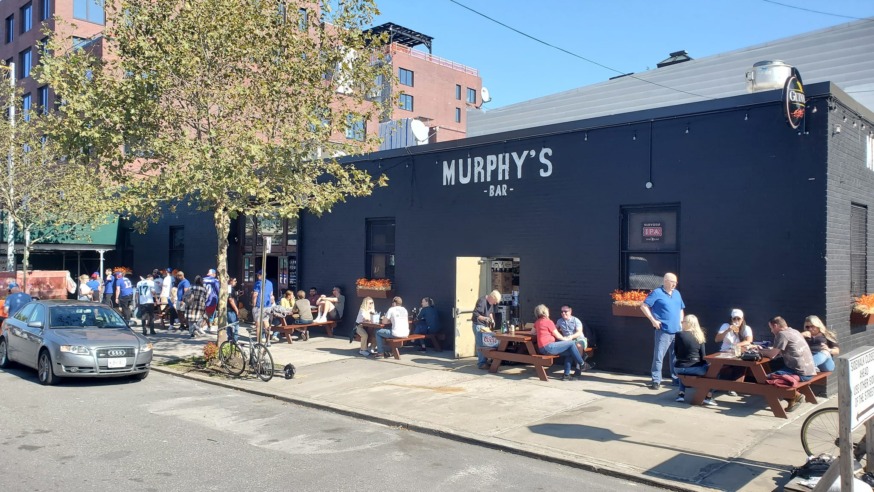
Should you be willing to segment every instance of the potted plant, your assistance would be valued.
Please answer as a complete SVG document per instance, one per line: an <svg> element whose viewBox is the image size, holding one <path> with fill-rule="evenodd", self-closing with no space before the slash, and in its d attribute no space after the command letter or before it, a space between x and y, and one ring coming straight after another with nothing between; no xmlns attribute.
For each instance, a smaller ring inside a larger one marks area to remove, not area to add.
<svg viewBox="0 0 874 492"><path fill-rule="evenodd" d="M388 298L393 297L394 292L392 288L391 280L386 278L378 279L371 279L361 278L356 280L357 297Z"/></svg>
<svg viewBox="0 0 874 492"><path fill-rule="evenodd" d="M611 292L611 298L613 299L612 312L614 316L639 317L645 317L640 308L641 305L648 295L648 292L639 290L622 291L618 289Z"/></svg>
<svg viewBox="0 0 874 492"><path fill-rule="evenodd" d="M850 317L850 324L854 326L865 326L874 324L874 294L867 294L854 299L854 303Z"/></svg>

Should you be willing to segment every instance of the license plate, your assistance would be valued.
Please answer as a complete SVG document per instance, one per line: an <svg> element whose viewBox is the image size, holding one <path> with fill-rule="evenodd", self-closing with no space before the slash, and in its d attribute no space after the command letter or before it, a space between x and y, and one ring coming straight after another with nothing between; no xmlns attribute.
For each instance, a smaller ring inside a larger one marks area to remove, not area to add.
<svg viewBox="0 0 874 492"><path fill-rule="evenodd" d="M126 366L126 358L109 358L108 361L108 368L122 368Z"/></svg>

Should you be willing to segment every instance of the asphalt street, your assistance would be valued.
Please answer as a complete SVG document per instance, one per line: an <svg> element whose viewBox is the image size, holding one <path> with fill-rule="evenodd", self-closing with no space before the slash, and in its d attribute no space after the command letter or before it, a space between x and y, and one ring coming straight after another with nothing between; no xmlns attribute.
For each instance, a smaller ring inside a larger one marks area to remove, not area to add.
<svg viewBox="0 0 874 492"><path fill-rule="evenodd" d="M58 387L39 386L34 372L18 367L0 372L0 490L57 491L143 491L354 490L585 490L590 491L657 490L640 484L411 431L386 426L155 372L142 382L119 380L66 380Z"/></svg>

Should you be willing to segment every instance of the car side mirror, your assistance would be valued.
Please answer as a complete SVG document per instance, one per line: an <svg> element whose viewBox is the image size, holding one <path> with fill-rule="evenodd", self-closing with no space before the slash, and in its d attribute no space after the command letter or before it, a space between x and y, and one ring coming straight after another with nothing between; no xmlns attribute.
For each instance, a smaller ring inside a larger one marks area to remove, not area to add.
<svg viewBox="0 0 874 492"><path fill-rule="evenodd" d="M32 322L28 322L27 326L33 328L38 328L42 329L44 325L43 321L30 321Z"/></svg>

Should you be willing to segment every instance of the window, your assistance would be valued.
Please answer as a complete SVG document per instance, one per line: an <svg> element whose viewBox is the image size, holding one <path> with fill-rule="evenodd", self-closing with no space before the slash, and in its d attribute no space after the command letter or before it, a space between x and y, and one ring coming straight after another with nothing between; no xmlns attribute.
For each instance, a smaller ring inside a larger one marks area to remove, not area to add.
<svg viewBox="0 0 874 492"><path fill-rule="evenodd" d="M476 93L475 89L469 88L467 88L467 102L472 104L476 104Z"/></svg>
<svg viewBox="0 0 874 492"><path fill-rule="evenodd" d="M874 171L874 136L868 134L866 141L866 166L868 170Z"/></svg>
<svg viewBox="0 0 874 492"><path fill-rule="evenodd" d="M184 247L185 243L184 226L171 226L169 230L169 237L170 241L168 258L171 266L176 269L184 270Z"/></svg>
<svg viewBox="0 0 874 492"><path fill-rule="evenodd" d="M301 7L298 11L298 26L300 30L307 30L309 22L308 19L308 11Z"/></svg>
<svg viewBox="0 0 874 492"><path fill-rule="evenodd" d="M408 94L400 94L399 101L399 105L400 109L403 109L409 111L413 111L413 96Z"/></svg>
<svg viewBox="0 0 874 492"><path fill-rule="evenodd" d="M37 103L39 106L42 114L47 114L49 110L49 101L48 86L42 86L37 89Z"/></svg>
<svg viewBox="0 0 874 492"><path fill-rule="evenodd" d="M33 25L33 9L32 2L28 2L27 4L23 6L20 10L21 33L27 32L32 29Z"/></svg>
<svg viewBox="0 0 874 492"><path fill-rule="evenodd" d="M455 108L455 121L456 123L460 123L461 121L461 108Z"/></svg>
<svg viewBox="0 0 874 492"><path fill-rule="evenodd" d="M40 0L40 4L41 6L40 11L40 15L39 20L42 21L48 20L51 16L51 0Z"/></svg>
<svg viewBox="0 0 874 492"><path fill-rule="evenodd" d="M11 15L5 19L5 35L4 39L6 44L11 43L14 39L14 15Z"/></svg>
<svg viewBox="0 0 874 492"><path fill-rule="evenodd" d="M674 204L665 206L623 207L621 211L622 228L621 273L620 283L622 289L653 289L661 286L664 274L670 272L679 274L679 240L678 227L679 207Z"/></svg>
<svg viewBox="0 0 874 492"><path fill-rule="evenodd" d="M31 72L32 64L32 52L30 48L29 48L19 53L19 62L18 75L19 79L23 79L29 77Z"/></svg>
<svg viewBox="0 0 874 492"><path fill-rule="evenodd" d="M856 204L851 204L850 225L850 295L858 297L867 293L867 206Z"/></svg>
<svg viewBox="0 0 874 492"><path fill-rule="evenodd" d="M362 117L349 114L347 117L345 135L347 139L354 140L363 141L365 137L366 131L365 121Z"/></svg>
<svg viewBox="0 0 874 492"><path fill-rule="evenodd" d="M104 24L105 20L104 13L104 0L73 0L73 17L82 20L97 24Z"/></svg>
<svg viewBox="0 0 874 492"><path fill-rule="evenodd" d="M461 85L456 84L455 87L455 96L456 100L461 100L462 94L462 89Z"/></svg>
<svg viewBox="0 0 874 492"><path fill-rule="evenodd" d="M32 97L31 93L27 93L22 96L22 116L25 121L30 121L30 111L32 107Z"/></svg>
<svg viewBox="0 0 874 492"><path fill-rule="evenodd" d="M399 82L401 85L410 86L410 87L414 86L414 72L403 68L399 68Z"/></svg>
<svg viewBox="0 0 874 492"><path fill-rule="evenodd" d="M366 255L365 259L366 277L371 279L386 278L394 280L395 274L395 218L383 218L379 219L366 219Z"/></svg>

